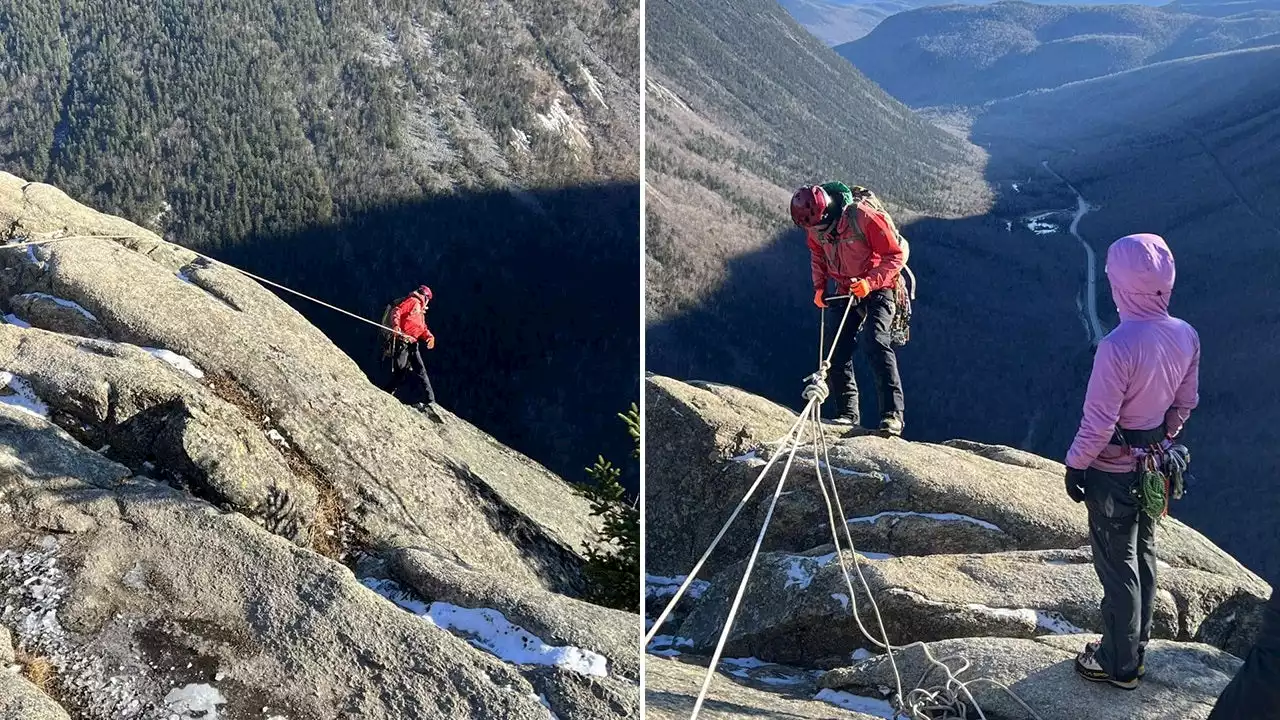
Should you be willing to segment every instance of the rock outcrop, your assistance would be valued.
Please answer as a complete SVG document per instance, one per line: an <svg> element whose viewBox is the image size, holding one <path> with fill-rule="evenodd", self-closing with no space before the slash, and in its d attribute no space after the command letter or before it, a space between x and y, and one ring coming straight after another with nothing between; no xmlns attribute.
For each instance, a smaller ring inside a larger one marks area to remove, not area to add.
<svg viewBox="0 0 1280 720"><path fill-rule="evenodd" d="M908 647L895 655L908 691L926 670L920 643L928 643L935 658L962 654L975 664L961 679L988 676L1008 686L1046 719L1078 717L1080 702L1119 702L1107 688L1089 686L1073 674L1070 659L1099 630L1101 589L1093 571L1084 506L1071 502L1061 490L1062 465L1018 450L963 441L926 445L828 425L829 456L818 455L807 439L795 457L725 648L728 663L711 694L729 718L764 709L780 712L786 703L828 700L826 715L794 706L797 717L856 717L855 709L875 717L897 688L886 658L859 629L853 611L877 640L881 631L870 601L874 598L891 644ZM762 470L797 418L792 411L728 386L651 376L646 384L648 614L655 618ZM1144 686L1124 699L1124 718L1204 718L1253 641L1262 602L1271 594L1267 584L1190 527L1168 517L1158 527L1159 565L1154 634ZM701 676L680 662L712 655L785 462L776 461L699 576L694 597L683 601L648 652L669 658L651 660L651 687L673 708L696 696ZM989 718L1024 719L1026 711L1000 689L985 684L977 699ZM743 675L743 666L790 666L798 674L827 670L814 687ZM816 480L828 461L841 501L828 501ZM835 517L843 554L836 554L831 517ZM846 528L857 552L847 550Z"/></svg>
<svg viewBox="0 0 1280 720"><path fill-rule="evenodd" d="M19 678L0 680L0 708L27 707L14 717L148 718L425 718L638 717L638 617L582 602L584 554L599 527L586 502L557 476L447 412L439 425L372 386L354 363L285 303L251 280L125 221L81 206L56 189L0 173L0 243L66 237L56 242L0 252L0 512L0 586L9 594L0 621L14 632L14 645L49 669L48 698Z"/></svg>

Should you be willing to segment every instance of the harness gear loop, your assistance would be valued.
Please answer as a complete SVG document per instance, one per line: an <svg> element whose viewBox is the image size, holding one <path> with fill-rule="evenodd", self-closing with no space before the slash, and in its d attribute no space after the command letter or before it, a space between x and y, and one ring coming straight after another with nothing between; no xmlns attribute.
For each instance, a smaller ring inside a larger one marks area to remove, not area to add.
<svg viewBox="0 0 1280 720"><path fill-rule="evenodd" d="M1140 510L1153 519L1158 520L1168 515L1170 499L1180 499L1185 495L1187 471L1189 467L1190 454L1186 446L1174 443L1168 437L1158 442L1150 442L1141 446L1132 446L1128 443L1123 430L1117 426L1116 437L1124 450L1135 458L1138 477L1133 492L1138 501Z"/></svg>

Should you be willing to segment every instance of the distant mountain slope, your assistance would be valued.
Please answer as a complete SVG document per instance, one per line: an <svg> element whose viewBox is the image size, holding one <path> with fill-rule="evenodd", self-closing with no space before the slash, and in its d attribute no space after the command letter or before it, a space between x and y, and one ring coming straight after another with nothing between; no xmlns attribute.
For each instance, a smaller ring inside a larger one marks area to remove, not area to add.
<svg viewBox="0 0 1280 720"><path fill-rule="evenodd" d="M932 0L872 0L865 2L854 0L780 0L783 7L807 30L828 45L833 46L852 41L864 36L885 18L910 9L935 4Z"/></svg>
<svg viewBox="0 0 1280 720"><path fill-rule="evenodd" d="M638 393L639 2L597 0L569 3L517 0L486 4L391 0L209 0L78 0L0 4L0 169L55 184L80 201L140 223L164 236L368 317L378 317L384 304L424 281L437 291L432 320L440 341L429 360L442 404L572 478L600 452L626 458L631 448L625 433L598 421L626 409ZM386 372L371 328L309 303L297 307L377 380ZM519 298L540 295L535 319ZM589 294L598 302L588 310L580 300Z"/></svg>
<svg viewBox="0 0 1280 720"><path fill-rule="evenodd" d="M933 7L901 13L886 20L865 38L837 47L838 52L897 98L912 106L973 105L1039 88L1051 88L1070 82L1106 75L1165 60L1226 51L1247 45L1256 38L1280 32L1280 13L1257 12L1247 16L1217 19L1133 5L1087 6L1050 6L1019 2L1002 2L991 5Z"/></svg>
<svg viewBox="0 0 1280 720"><path fill-rule="evenodd" d="M991 172L1022 181L1021 189L1063 187L1038 164L1045 159L1094 206L1080 224L1080 232L1100 254L1114 237L1140 231L1164 234L1176 255L1179 273L1171 311L1196 326L1202 338L1201 403L1187 430L1199 485L1174 511L1267 578L1280 574L1280 555L1271 514L1280 496L1270 478L1280 472L1280 456L1269 430L1280 386L1272 367L1280 351L1276 330L1280 319L1271 304L1278 278L1276 247L1280 240L1280 72L1280 46L1172 61L991 104L974 125L974 140L990 147L1000 166ZM1078 422L1079 400L1065 396L1055 402L1046 394L1039 425L1029 449L1047 452L1065 447ZM1116 323L1103 281L1098 290L1105 323ZM1088 367L1064 374L1064 386L1082 388ZM1012 195L1001 202L1009 212L1020 196ZM1076 243L1060 233L1061 243Z"/></svg>
<svg viewBox="0 0 1280 720"><path fill-rule="evenodd" d="M781 4L803 27L830 46L835 46L856 40L866 35L887 17L916 8L953 4L948 0L780 0ZM1044 4L1094 5L1117 4L1112 0L1098 0L1082 2L1056 2L1048 0ZM1138 0L1130 4L1154 6L1164 5L1165 0ZM990 0L978 0L967 5L986 5ZM1255 0L1259 3L1264 4L1277 0ZM1214 13L1196 13L1210 15Z"/></svg>
<svg viewBox="0 0 1280 720"><path fill-rule="evenodd" d="M982 204L986 189L976 172L981 156L975 147L916 117L807 33L772 0L700 2L677 0L652 4L647 10L648 102L648 309L651 322L703 301L722 281L728 259L759 248L790 224L786 206L794 185L837 177L871 186L891 201L926 213L962 214Z"/></svg>
<svg viewBox="0 0 1280 720"><path fill-rule="evenodd" d="M1259 11L1280 11L1280 0L1174 0L1163 7L1171 11L1182 12L1211 17L1224 17Z"/></svg>

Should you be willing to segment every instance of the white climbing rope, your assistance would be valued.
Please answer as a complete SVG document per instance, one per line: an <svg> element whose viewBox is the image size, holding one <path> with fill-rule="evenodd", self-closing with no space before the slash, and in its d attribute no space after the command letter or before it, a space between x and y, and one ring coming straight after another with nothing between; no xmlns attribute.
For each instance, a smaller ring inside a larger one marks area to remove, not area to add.
<svg viewBox="0 0 1280 720"><path fill-rule="evenodd" d="M381 324L331 304L254 274L225 262L184 247L188 251L209 262L219 264L257 281L284 291L363 322L388 331L402 337L410 337L392 328ZM0 244L0 249L10 249L23 248L77 239L101 239L106 240L129 239L148 239L142 236L130 235L71 235L45 238L39 240Z"/></svg>
<svg viewBox="0 0 1280 720"><path fill-rule="evenodd" d="M1040 716L1005 685L988 678L978 678L962 681L957 677L971 666L970 660L958 655L935 660L928 645L921 641L902 646L893 646L888 639L880 609L862 571L847 522L843 523L845 540L854 558L854 567L860 583L873 610L880 632L880 640L868 633L858 611L857 599L844 557L836 527L835 517L846 518L830 461L827 439L818 419L816 430L822 449L822 463L817 463L817 449L815 445L815 461L819 482L827 508L830 527L845 583L850 595L850 605L857 625L864 638L885 651L892 670L897 688L898 712L913 720L968 720L970 706L982 720L987 717L967 687L973 683L986 683L1001 689L1026 710L1033 720L1041 720ZM893 654L918 645L928 662L924 673L911 691L905 694L900 672ZM935 670L940 670L947 677L943 685L925 686L924 682ZM960 660L963 666L954 670L945 663L949 660ZM820 470L826 468L825 482ZM827 491L828 482L831 490L829 498ZM834 510L831 504L832 497L835 501Z"/></svg>
<svg viewBox="0 0 1280 720"><path fill-rule="evenodd" d="M735 597L732 603L721 634L714 652L690 719L696 719L704 703L735 618L744 596L748 582L778 501L781 496L791 466L803 436L802 431L795 438L768 508L765 518L750 555ZM818 404L811 398L805 412Z"/></svg>
<svg viewBox="0 0 1280 720"><path fill-rule="evenodd" d="M805 435L802 426L807 419L812 434L815 470L826 508L835 551L850 598L850 606L858 629L867 640L885 652L893 674L897 691L894 699L895 715L914 720L968 720L973 712L982 720L988 719L969 687L986 683L1002 690L1028 713L1032 720L1043 720L1034 710L1006 685L986 677L959 679L973 664L961 654L936 659L927 644L919 641L905 646L894 646L889 640L880 609L863 572L847 521L842 522L844 539L853 559L854 571L873 611L879 631L879 639L867 630L859 612L857 596L842 547L836 519L846 517L830 461L826 430L821 421L821 405L829 394L826 381L831 359L854 302L847 305L829 351L824 354L825 312L820 323L819 366L802 393L807 403L786 435L768 444L788 444L787 459L735 595L689 719L696 720L702 708L743 598L753 569L797 451ZM774 463L785 451L774 453L706 551L669 602L645 638L646 647L656 635L700 570ZM894 654L918 645L928 662L920 678L908 692L904 683ZM937 671L943 676L939 684L925 685ZM948 662L958 662L954 669Z"/></svg>
<svg viewBox="0 0 1280 720"><path fill-rule="evenodd" d="M696 578L698 573L763 480L768 471L781 455L775 453L763 468L713 540L664 609L645 638L645 648L649 645L687 590ZM802 426L804 415L797 418L783 440L790 440Z"/></svg>

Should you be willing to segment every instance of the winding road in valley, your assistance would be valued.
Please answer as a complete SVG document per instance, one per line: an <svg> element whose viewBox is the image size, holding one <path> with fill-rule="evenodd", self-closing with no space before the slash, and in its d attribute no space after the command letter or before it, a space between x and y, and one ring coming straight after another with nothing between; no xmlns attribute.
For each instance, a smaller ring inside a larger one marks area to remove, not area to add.
<svg viewBox="0 0 1280 720"><path fill-rule="evenodd" d="M1047 160L1041 162L1046 171L1065 184L1077 196L1077 205L1069 230L1084 249L1086 257L1086 284L1083 310L1085 323L1090 337L1090 344L1096 347L1104 335L1103 328L1097 309L1097 261L1095 251L1079 233L1079 225L1084 216L1093 208L1073 185L1051 168Z"/></svg>

